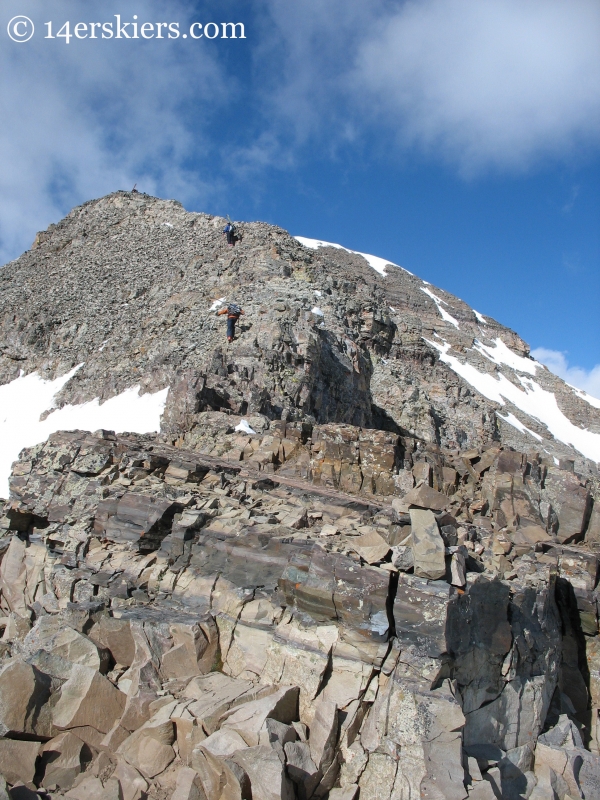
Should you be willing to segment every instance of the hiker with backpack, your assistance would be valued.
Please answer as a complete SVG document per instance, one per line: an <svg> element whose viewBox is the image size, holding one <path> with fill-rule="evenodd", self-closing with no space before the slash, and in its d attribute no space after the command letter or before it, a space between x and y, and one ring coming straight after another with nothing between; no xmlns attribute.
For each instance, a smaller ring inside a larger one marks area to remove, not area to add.
<svg viewBox="0 0 600 800"><path fill-rule="evenodd" d="M228 220L223 230L227 240L227 244L230 246L233 246L235 242L235 228L228 216Z"/></svg>
<svg viewBox="0 0 600 800"><path fill-rule="evenodd" d="M241 307L234 303L230 303L218 312L217 311L217 316L227 314L227 340L230 344L233 341L235 333L235 325L241 315L245 313Z"/></svg>

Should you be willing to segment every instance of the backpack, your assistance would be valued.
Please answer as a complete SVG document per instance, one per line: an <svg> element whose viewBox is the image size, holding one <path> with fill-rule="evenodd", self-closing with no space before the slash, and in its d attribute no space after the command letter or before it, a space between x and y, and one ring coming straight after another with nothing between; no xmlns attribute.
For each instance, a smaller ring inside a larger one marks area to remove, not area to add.
<svg viewBox="0 0 600 800"><path fill-rule="evenodd" d="M233 315L238 316L241 314L242 309L236 304L232 303L233 304L229 304L227 309L229 314Z"/></svg>

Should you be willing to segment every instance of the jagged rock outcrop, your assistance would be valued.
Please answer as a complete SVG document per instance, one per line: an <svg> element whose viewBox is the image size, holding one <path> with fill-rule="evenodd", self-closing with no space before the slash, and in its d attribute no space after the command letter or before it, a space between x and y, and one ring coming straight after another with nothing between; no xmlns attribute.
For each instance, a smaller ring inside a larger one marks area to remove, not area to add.
<svg viewBox="0 0 600 800"><path fill-rule="evenodd" d="M528 347L517 335L397 267L380 276L363 255L293 237L267 224L240 224L234 248L220 238L223 221L142 195L121 192L84 205L37 237L33 249L0 271L0 400L9 412L23 394L43 415L14 465L0 524L0 796L132 800L415 800L596 798L600 787L599 501L594 447L600 420L596 407L528 357ZM235 342L228 346L215 311L224 299L237 299L246 309ZM108 411L122 430L56 430L53 420L106 420Z"/></svg>
<svg viewBox="0 0 600 800"><path fill-rule="evenodd" d="M368 452L390 494L376 494L372 480L343 490L322 476L342 473L311 469L312 443L329 442L334 425L302 427L293 456L280 467L253 457L267 446L280 453L289 432L276 420L264 434L248 434L250 458L222 458L239 438L227 415L210 412L202 452L174 447L154 436L60 433L22 454L11 479L11 499L5 508L0 575L0 607L5 616L2 642L0 767L9 784L53 792L52 797L222 797L317 798L327 796L468 798L595 797L600 767L598 748L599 679L597 555L576 536L564 537L541 517L548 476L554 497L561 480L566 492L574 473L543 469L534 457L499 447L459 459L453 451L388 437ZM361 432L341 426L342 440L361 444ZM565 518L571 531L572 503Z"/></svg>
<svg viewBox="0 0 600 800"><path fill-rule="evenodd" d="M221 233L223 219L186 212L178 203L121 191L73 210L64 220L38 235L32 249L2 269L0 301L0 380L5 383L37 370L43 379L58 378L82 364L58 394L56 405L108 399L138 385L144 393L170 388L161 429L171 437L194 435L201 427L201 411L222 410L243 415L262 413L273 419L301 420L308 415L320 424L334 422L396 432L450 448L484 448L498 441L520 450L543 449L557 458L573 460L578 473L595 475L600 451L600 410L529 357L527 345L515 333L400 268L389 266L384 278L361 255L336 247L308 248L282 230L262 223L239 223L236 247L227 247ZM211 310L220 298L239 301L247 310L234 345L226 346L222 322Z"/></svg>

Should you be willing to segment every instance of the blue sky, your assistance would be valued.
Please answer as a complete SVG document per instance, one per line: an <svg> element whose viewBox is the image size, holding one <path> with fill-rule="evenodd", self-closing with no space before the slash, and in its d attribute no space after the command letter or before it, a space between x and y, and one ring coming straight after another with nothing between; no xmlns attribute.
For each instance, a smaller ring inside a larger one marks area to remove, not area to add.
<svg viewBox="0 0 600 800"><path fill-rule="evenodd" d="M600 390L600 7L596 0L246 0L205 3L152 0L3 0L0 36L0 260L10 260L31 244L36 231L61 218L72 206L114 190L134 186L159 196L177 198L189 209L278 224L294 234L338 242L350 248L386 257L516 330L556 372L598 396ZM246 39L109 40L43 39L50 20L55 34L64 22L114 21L115 13L124 21L179 22L181 35L194 22L244 22ZM5 30L14 15L28 15L37 27L29 42L13 43Z"/></svg>

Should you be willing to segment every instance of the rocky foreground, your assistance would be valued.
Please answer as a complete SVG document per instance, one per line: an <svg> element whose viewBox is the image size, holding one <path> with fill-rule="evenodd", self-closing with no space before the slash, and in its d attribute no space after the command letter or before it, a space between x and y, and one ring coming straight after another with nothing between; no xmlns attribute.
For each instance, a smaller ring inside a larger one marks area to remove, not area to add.
<svg viewBox="0 0 600 800"><path fill-rule="evenodd" d="M235 431L240 417L205 411L192 449L172 446L167 437L65 432L23 452L14 467L0 542L1 641L0 706L0 797L151 800L305 800L328 797L335 800L462 800L599 798L600 648L597 581L600 516L584 480L535 453L521 453L497 444L483 450L455 451L409 437L347 425L273 421L258 415L247 419L254 434Z"/></svg>

